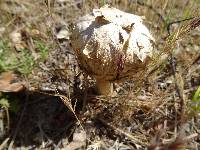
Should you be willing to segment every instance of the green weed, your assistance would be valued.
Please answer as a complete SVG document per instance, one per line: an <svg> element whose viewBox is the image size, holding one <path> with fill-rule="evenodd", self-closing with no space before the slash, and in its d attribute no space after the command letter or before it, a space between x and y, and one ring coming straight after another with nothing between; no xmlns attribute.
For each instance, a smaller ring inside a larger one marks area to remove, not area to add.
<svg viewBox="0 0 200 150"><path fill-rule="evenodd" d="M200 85L197 90L195 92L192 98L190 106L193 112L196 114L200 113Z"/></svg>
<svg viewBox="0 0 200 150"><path fill-rule="evenodd" d="M46 59L48 55L49 50L51 46L44 43L45 42L37 41L35 43L35 45L38 50L39 59L35 60L35 59L32 54L27 50L29 49L21 49L16 53L12 52L12 47L9 46L7 41L0 40L0 72L12 70L12 71L16 71L26 76L30 74L33 70L40 62L44 62Z"/></svg>
<svg viewBox="0 0 200 150"><path fill-rule="evenodd" d="M10 113L8 112L12 112L16 114L19 112L20 106L18 103L16 98L12 98L10 94L7 94L3 93L5 94L0 93L0 105L1 111L2 109L4 113L7 121L7 131L9 131L10 127ZM1 128L0 130L5 130Z"/></svg>
<svg viewBox="0 0 200 150"><path fill-rule="evenodd" d="M49 49L52 47L50 45L46 45L44 42L40 41L39 41L37 42L36 43L36 47L39 51L39 53L40 61L43 62L45 61L48 55Z"/></svg>
<svg viewBox="0 0 200 150"><path fill-rule="evenodd" d="M31 73L35 66L35 61L33 56L25 49L21 49L20 52L20 56L21 58L19 60L18 68L16 68L18 72L19 72L24 75L27 75Z"/></svg>
<svg viewBox="0 0 200 150"><path fill-rule="evenodd" d="M12 112L17 113L19 111L20 107L20 106L17 101L19 101L15 98L10 96L12 95L8 94L5 94L5 93L1 95L0 98L0 106L1 108L10 110Z"/></svg>
<svg viewBox="0 0 200 150"><path fill-rule="evenodd" d="M3 97L1 98L0 99L0 104L1 108L6 108L7 110L10 106L9 100L7 98Z"/></svg>
<svg viewBox="0 0 200 150"><path fill-rule="evenodd" d="M31 54L30 55L26 49L21 49L19 53L19 55L11 51L11 47L9 47L8 43L4 41L0 41L0 72L12 70L15 71L17 71L24 75L28 75L32 70L35 64L33 56Z"/></svg>
<svg viewBox="0 0 200 150"><path fill-rule="evenodd" d="M7 41L0 41L0 72L11 70L15 70L17 68L18 64L18 62L15 54L10 51L10 48Z"/></svg>

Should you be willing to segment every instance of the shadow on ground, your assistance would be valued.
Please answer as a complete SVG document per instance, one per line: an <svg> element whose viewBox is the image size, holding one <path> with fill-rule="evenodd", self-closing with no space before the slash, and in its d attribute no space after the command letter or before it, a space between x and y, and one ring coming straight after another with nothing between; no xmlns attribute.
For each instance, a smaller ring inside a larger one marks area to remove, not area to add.
<svg viewBox="0 0 200 150"><path fill-rule="evenodd" d="M22 107L19 112L20 113L15 114L11 114L11 128L10 135L14 141L16 147L17 146L31 147L33 148L45 143L45 147L53 146L54 148L62 144L63 140L70 141L70 137L71 137L73 132L76 127L76 121L74 116L72 112L62 102L59 97L52 96L47 94L44 94L36 92L28 92L28 98L26 92L17 94L17 96L20 101ZM24 108L22 108L25 107L25 111Z"/></svg>

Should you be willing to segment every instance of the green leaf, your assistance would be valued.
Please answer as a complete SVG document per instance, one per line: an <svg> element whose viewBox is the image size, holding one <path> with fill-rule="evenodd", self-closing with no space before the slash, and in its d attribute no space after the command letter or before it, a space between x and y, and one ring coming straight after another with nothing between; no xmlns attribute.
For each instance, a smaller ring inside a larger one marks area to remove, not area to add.
<svg viewBox="0 0 200 150"><path fill-rule="evenodd" d="M191 108L194 112L196 114L200 112L200 85L194 94L190 105Z"/></svg>
<svg viewBox="0 0 200 150"><path fill-rule="evenodd" d="M192 99L192 102L198 103L196 102L200 101L200 86L199 86L194 95Z"/></svg>
<svg viewBox="0 0 200 150"><path fill-rule="evenodd" d="M48 55L48 53L50 46L45 44L44 42L40 41L39 40L36 44L36 46L39 50L40 59L43 63L45 61Z"/></svg>
<svg viewBox="0 0 200 150"><path fill-rule="evenodd" d="M5 108L9 108L10 106L10 105L8 101L9 100L5 98L1 98L0 101L0 103L1 107Z"/></svg>
<svg viewBox="0 0 200 150"><path fill-rule="evenodd" d="M34 68L35 64L34 57L33 58L32 54L29 53L27 49L21 49L20 52L21 57L19 61L19 65L17 69L17 71L18 71L22 74L27 75L31 73L31 72Z"/></svg>

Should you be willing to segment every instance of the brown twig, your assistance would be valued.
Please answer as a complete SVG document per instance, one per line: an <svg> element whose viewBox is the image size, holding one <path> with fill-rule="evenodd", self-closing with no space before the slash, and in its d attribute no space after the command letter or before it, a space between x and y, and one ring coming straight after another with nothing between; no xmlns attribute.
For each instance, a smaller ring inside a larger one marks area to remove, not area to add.
<svg viewBox="0 0 200 150"><path fill-rule="evenodd" d="M163 136L164 131L160 130L162 131L159 131L153 139L151 143L148 147L147 150L185 150L186 144L188 141L198 136L198 134L196 133L192 134L188 136L185 136L184 132L182 131L181 130L179 134L176 138L166 139L161 139L162 134Z"/></svg>
<svg viewBox="0 0 200 150"><path fill-rule="evenodd" d="M107 122L101 118L98 118L99 121L108 127L109 127L115 131L124 135L132 141L136 143L140 144L144 146L147 146L148 144L144 142L143 142L139 139L137 138L139 137L136 137L124 131L123 130L116 127L110 123Z"/></svg>
<svg viewBox="0 0 200 150"><path fill-rule="evenodd" d="M83 102L82 111L84 112L86 109L87 100L88 96L88 90L89 86L88 75L84 74L84 79L85 81L84 86L85 88L84 93Z"/></svg>
<svg viewBox="0 0 200 150"><path fill-rule="evenodd" d="M183 122L184 112L184 104L185 106L184 102L184 98L182 94L181 90L179 86L179 84L180 84L182 83L178 83L177 74L176 68L176 64L175 59L174 60L172 53L170 56L170 59L171 57L170 62L173 76L175 80L175 88L177 93L180 100L180 112L181 118L180 116L180 121Z"/></svg>
<svg viewBox="0 0 200 150"><path fill-rule="evenodd" d="M178 83L176 75L177 75L176 70L176 62L174 61L175 59L173 57L172 53L170 53L170 63L172 71L173 76L175 80L175 85L176 91L179 97L180 101L180 112L181 116L180 119L181 123L183 123L184 113L184 106L185 106L184 102L184 98L182 94L181 95L181 90L179 86L179 83ZM182 33L178 34L177 40L181 36L193 30L199 26L200 26L200 17L194 18L196 17L192 17L187 19L186 19L173 22L168 24L168 33L170 37L171 34L170 29L170 25L172 25L174 23L180 23L184 21L193 19L189 24L184 27L183 26L184 30L183 29Z"/></svg>

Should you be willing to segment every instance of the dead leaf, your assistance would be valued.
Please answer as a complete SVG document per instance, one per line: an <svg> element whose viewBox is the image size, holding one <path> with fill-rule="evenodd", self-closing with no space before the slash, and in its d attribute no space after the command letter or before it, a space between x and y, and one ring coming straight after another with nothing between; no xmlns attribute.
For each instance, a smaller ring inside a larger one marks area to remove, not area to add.
<svg viewBox="0 0 200 150"><path fill-rule="evenodd" d="M68 30L66 29L61 29L57 34L57 36L56 34L57 39L67 39L68 40L70 35Z"/></svg>
<svg viewBox="0 0 200 150"><path fill-rule="evenodd" d="M3 92L17 92L21 91L24 87L24 86L21 81L20 82L18 78L17 78L16 74L15 74L11 71L9 72L4 72L0 74L0 91Z"/></svg>
<svg viewBox="0 0 200 150"><path fill-rule="evenodd" d="M10 38L14 44L17 44L21 42L22 40L22 36L20 32L15 31L13 32L9 35L10 37Z"/></svg>
<svg viewBox="0 0 200 150"><path fill-rule="evenodd" d="M36 29L32 29L31 32L32 35L40 35L40 31Z"/></svg>

